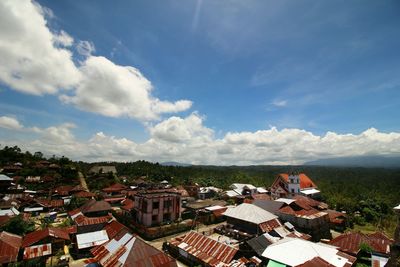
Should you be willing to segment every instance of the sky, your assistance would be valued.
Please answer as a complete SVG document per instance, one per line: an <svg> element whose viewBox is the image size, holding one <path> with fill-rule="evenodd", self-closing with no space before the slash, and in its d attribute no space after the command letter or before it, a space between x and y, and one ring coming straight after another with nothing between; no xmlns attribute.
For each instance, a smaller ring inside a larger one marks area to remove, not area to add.
<svg viewBox="0 0 400 267"><path fill-rule="evenodd" d="M400 1L305 1L176 0L98 1L2 0L0 4L0 147L17 145L24 150L43 152L47 156L66 156L74 160L94 161L127 161L146 160L156 162L174 161L183 163L225 165L298 164L313 160L334 157L372 155L400 156Z"/></svg>

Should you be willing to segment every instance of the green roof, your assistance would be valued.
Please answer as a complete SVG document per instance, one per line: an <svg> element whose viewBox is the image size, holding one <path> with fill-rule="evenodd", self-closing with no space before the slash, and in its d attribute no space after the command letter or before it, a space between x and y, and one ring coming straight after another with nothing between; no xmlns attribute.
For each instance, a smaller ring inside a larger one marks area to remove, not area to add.
<svg viewBox="0 0 400 267"><path fill-rule="evenodd" d="M286 267L286 265L281 263L276 262L272 260L269 260L267 267Z"/></svg>

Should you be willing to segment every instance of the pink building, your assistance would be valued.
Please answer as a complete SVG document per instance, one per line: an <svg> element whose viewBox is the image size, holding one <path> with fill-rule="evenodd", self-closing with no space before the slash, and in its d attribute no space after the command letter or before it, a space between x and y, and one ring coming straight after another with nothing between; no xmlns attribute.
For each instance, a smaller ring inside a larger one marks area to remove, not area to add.
<svg viewBox="0 0 400 267"><path fill-rule="evenodd" d="M178 192L171 190L149 190L147 191L139 192L135 195L134 208L134 217L136 218L136 222L142 225L147 226L156 226L161 224L166 223L172 222L180 218L181 214L181 196Z"/></svg>

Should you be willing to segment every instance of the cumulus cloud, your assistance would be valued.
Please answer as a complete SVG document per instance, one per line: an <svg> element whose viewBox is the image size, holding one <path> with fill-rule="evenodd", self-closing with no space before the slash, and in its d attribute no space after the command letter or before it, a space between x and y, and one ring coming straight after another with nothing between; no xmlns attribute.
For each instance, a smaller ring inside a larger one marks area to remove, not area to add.
<svg viewBox="0 0 400 267"><path fill-rule="evenodd" d="M60 46L69 47L73 45L74 40L69 34L62 30L61 30L59 34L53 34L53 41L54 43L59 45Z"/></svg>
<svg viewBox="0 0 400 267"><path fill-rule="evenodd" d="M26 93L38 95L48 93L52 94L57 92L61 88L70 88L79 82L80 73L72 61L72 55L69 50L57 47L56 43L59 43L62 37L65 46L70 40L62 34L55 38L47 26L47 22L44 17L45 12L38 4L34 4L28 0L15 1L11 0L0 1L0 80L16 90Z"/></svg>
<svg viewBox="0 0 400 267"><path fill-rule="evenodd" d="M103 57L91 55L95 50L94 44L89 41L79 41L76 46L76 51L85 57L79 67L74 64L70 47L74 44L74 40L69 34L62 30L57 33L51 32L48 27L46 19L54 16L50 10L28 0L14 1L6 0L0 2L0 33L2 37L0 41L0 80L12 88L21 92L37 95L50 94L60 94L60 89L72 89L58 96L65 103L73 104L79 109L111 117L118 117L125 116L142 121L148 121L159 119L162 113L176 113L189 109L193 102L186 100L179 100L175 102L165 101L152 96L153 87L150 81L145 78L138 69L128 66L120 66Z"/></svg>
<svg viewBox="0 0 400 267"><path fill-rule="evenodd" d="M93 55L91 54L95 52L95 47L93 43L94 42L86 41L79 41L76 47L77 51L80 55L87 56Z"/></svg>
<svg viewBox="0 0 400 267"><path fill-rule="evenodd" d="M117 117L126 116L143 121L158 119L160 114L184 111L191 107L192 102L187 100L182 100L174 102L162 101L152 96L151 92L153 88L151 82L144 77L138 69L128 66L121 66L116 64L104 57L96 56L89 56L80 69L83 75L82 80L76 88L75 94L71 96L67 95L63 95L59 98L66 103L73 104L83 110L100 114L111 117Z"/></svg>
<svg viewBox="0 0 400 267"><path fill-rule="evenodd" d="M14 130L19 130L23 128L23 127L17 119L11 117L5 116L1 116L0 119L0 128L2 128Z"/></svg>
<svg viewBox="0 0 400 267"><path fill-rule="evenodd" d="M155 125L149 127L150 138L146 141L139 143L127 138L118 138L100 131L87 140L80 140L74 136L75 125L68 123L46 128L24 128L27 135L34 136L35 140L28 142L23 140L1 141L2 144L19 145L32 151L41 151L49 155L65 155L76 160L99 161L129 161L142 159L152 161L175 161L196 164L240 165L259 164L299 164L316 159L346 156L373 155L400 155L400 133L396 132L386 133L381 132L374 128L370 128L359 134L341 134L330 132L323 135L316 135L311 132L300 129L278 129L274 127L253 132L229 132L221 138L215 138L213 130L204 125L204 118L195 112L185 118L171 117ZM15 121L13 125L21 125ZM18 126L10 129L18 130Z"/></svg>

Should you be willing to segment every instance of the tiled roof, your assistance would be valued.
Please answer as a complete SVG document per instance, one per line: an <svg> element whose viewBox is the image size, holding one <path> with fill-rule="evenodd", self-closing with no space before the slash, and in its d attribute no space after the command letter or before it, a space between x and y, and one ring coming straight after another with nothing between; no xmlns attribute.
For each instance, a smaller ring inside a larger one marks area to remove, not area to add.
<svg viewBox="0 0 400 267"><path fill-rule="evenodd" d="M68 240L70 240L69 234L64 230L60 228L47 228L45 229L36 231L29 233L23 238L22 247L27 247L32 245L38 242L47 237L51 237L63 239Z"/></svg>
<svg viewBox="0 0 400 267"><path fill-rule="evenodd" d="M171 240L170 243L174 246L178 247L183 250L211 266L216 266L220 264L226 264L230 263L235 255L239 251L235 248L227 245L214 240L196 232L192 231L180 237Z"/></svg>
<svg viewBox="0 0 400 267"><path fill-rule="evenodd" d="M0 233L0 265L8 263L17 261L19 250L21 246L22 241L22 237L14 234L12 234L4 231Z"/></svg>
<svg viewBox="0 0 400 267"><path fill-rule="evenodd" d="M300 187L301 189L313 187L317 187L313 181L306 175L304 173L300 173L299 175L300 183ZM286 173L282 173L278 175L281 176L288 184L289 180L289 175Z"/></svg>
<svg viewBox="0 0 400 267"><path fill-rule="evenodd" d="M359 232L348 232L337 237L330 241L329 244L339 247L341 251L355 255L357 255L360 249L360 245L363 243L367 244L371 247L373 251L384 254L389 254L390 250L390 245L394 242L392 240L382 233L378 232L371 234L367 235Z"/></svg>

